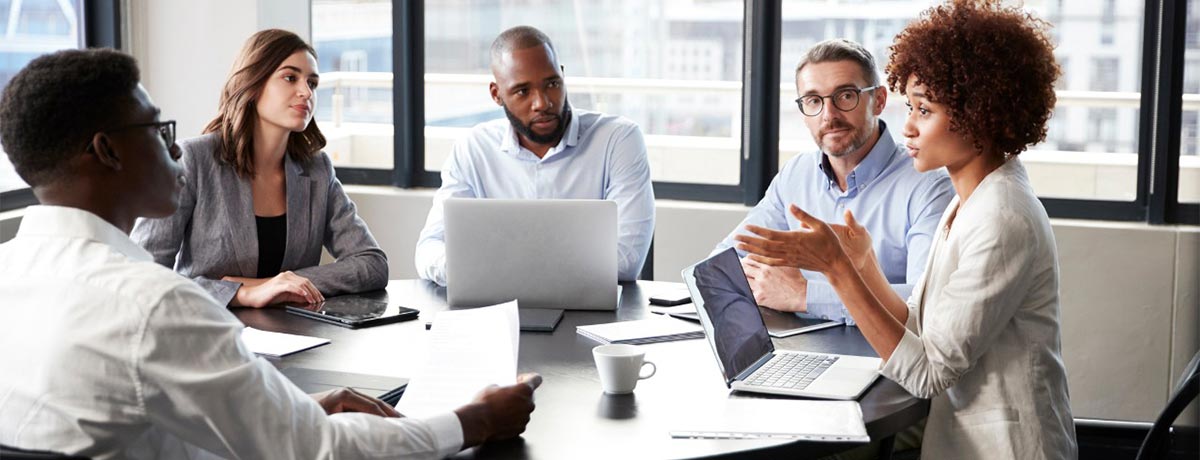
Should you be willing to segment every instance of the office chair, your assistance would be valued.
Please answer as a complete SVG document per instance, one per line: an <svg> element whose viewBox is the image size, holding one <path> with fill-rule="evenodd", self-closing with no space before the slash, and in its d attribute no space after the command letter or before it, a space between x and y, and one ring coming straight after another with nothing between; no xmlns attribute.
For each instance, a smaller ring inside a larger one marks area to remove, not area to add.
<svg viewBox="0 0 1200 460"><path fill-rule="evenodd" d="M40 451L21 449L4 445L0 445L0 459L11 460L90 460L86 457L69 455L48 451Z"/></svg>
<svg viewBox="0 0 1200 460"><path fill-rule="evenodd" d="M1200 375L1198 375L1198 366L1200 366L1200 350L1193 357L1185 369L1176 388L1170 398L1166 406L1157 418L1142 444L1137 455L1137 460L1161 459L1166 457L1171 445L1171 426L1180 414L1197 396L1200 391Z"/></svg>
<svg viewBox="0 0 1200 460"><path fill-rule="evenodd" d="M646 259L638 278L640 280L652 281L654 278L653 260L654 262L654 238L652 238Z"/></svg>

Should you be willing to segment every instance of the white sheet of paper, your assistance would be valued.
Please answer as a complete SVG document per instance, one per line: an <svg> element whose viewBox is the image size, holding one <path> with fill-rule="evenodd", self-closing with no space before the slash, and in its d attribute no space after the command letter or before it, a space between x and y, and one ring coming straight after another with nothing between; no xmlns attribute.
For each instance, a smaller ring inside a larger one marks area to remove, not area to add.
<svg viewBox="0 0 1200 460"><path fill-rule="evenodd" d="M412 377L405 392L396 409L407 416L426 416L453 410L472 401L479 391L490 385L508 385L515 384L519 341L519 323L517 300L502 304L472 309L444 311L437 314L433 322L426 361L422 369Z"/></svg>
<svg viewBox="0 0 1200 460"><path fill-rule="evenodd" d="M679 430L671 430L671 436L677 438L716 439L749 439L778 438L830 442L869 442L860 406L857 401L825 401L790 399L769 399L729 398L721 406L708 408L709 416L690 418L695 421L679 422ZM719 415L712 415L710 411L716 411Z"/></svg>
<svg viewBox="0 0 1200 460"><path fill-rule="evenodd" d="M241 338L249 350L254 353L279 357L329 343L329 339L259 330L247 326L242 332Z"/></svg>

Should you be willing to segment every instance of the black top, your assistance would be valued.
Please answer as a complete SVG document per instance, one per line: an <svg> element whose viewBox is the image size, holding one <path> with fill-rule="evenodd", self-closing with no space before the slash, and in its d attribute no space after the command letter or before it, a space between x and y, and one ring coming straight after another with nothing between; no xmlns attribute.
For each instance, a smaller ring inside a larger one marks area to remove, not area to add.
<svg viewBox="0 0 1200 460"><path fill-rule="evenodd" d="M279 275L286 247L287 229L286 213L278 216L270 217L255 216L259 251L257 278L267 278Z"/></svg>

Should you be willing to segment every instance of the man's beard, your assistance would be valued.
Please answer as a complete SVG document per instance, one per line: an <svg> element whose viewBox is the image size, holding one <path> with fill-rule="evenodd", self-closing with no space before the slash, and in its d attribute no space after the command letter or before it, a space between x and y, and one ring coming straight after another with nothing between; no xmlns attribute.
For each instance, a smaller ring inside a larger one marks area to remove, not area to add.
<svg viewBox="0 0 1200 460"><path fill-rule="evenodd" d="M818 133L815 140L824 153L831 157L838 158L845 156L860 149L870 141L872 132L871 127L872 123L879 123L873 119L865 123L860 130L855 131L849 143L845 148L837 150L826 149L821 141L826 130L831 129L853 128L853 126L836 121L829 126L823 127Z"/></svg>
<svg viewBox="0 0 1200 460"><path fill-rule="evenodd" d="M536 144L546 144L555 143L560 140L567 126L571 119L572 113L571 107L568 100L564 100L564 107L562 116L556 116L558 123L555 129L548 134L544 135L537 134L532 128L532 121L529 125L523 124L503 103L501 106L512 127L523 137Z"/></svg>

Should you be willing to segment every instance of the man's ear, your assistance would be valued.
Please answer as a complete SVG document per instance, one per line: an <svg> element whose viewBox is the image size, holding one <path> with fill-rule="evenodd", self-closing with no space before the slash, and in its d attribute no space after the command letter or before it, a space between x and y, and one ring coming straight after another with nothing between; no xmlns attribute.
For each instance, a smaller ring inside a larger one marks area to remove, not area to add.
<svg viewBox="0 0 1200 460"><path fill-rule="evenodd" d="M93 155L97 162L115 171L120 171L122 167L121 159L112 145L111 138L105 133L95 133L92 138L86 149L86 153Z"/></svg>
<svg viewBox="0 0 1200 460"><path fill-rule="evenodd" d="M499 87L497 83L491 82L489 85L489 92L492 99L496 104L502 106L503 102L499 96Z"/></svg>

